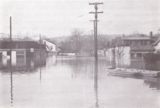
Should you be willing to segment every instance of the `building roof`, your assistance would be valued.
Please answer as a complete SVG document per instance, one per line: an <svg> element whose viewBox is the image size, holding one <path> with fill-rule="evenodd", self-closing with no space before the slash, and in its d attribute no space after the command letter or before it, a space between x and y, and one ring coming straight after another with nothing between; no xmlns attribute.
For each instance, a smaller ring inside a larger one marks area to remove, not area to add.
<svg viewBox="0 0 160 108"><path fill-rule="evenodd" d="M157 40L157 42L156 40L153 44L155 47L159 42L160 44L160 36Z"/></svg>
<svg viewBox="0 0 160 108"><path fill-rule="evenodd" d="M11 42L7 40L2 40L4 41L0 41L0 49L11 49L9 48L18 49L28 49L33 48L37 49L41 48L45 48L45 46L35 41L27 41L23 40L19 41L20 40L15 40Z"/></svg>
<svg viewBox="0 0 160 108"><path fill-rule="evenodd" d="M56 45L57 44L53 41L49 39L42 39L42 41L46 41L52 44Z"/></svg>
<svg viewBox="0 0 160 108"><path fill-rule="evenodd" d="M57 45L55 43L49 40L45 39L43 39L42 42L46 42L53 45Z"/></svg>
<svg viewBox="0 0 160 108"><path fill-rule="evenodd" d="M143 35L133 35L129 36L123 36L122 39L125 40L149 40L153 39L149 36Z"/></svg>

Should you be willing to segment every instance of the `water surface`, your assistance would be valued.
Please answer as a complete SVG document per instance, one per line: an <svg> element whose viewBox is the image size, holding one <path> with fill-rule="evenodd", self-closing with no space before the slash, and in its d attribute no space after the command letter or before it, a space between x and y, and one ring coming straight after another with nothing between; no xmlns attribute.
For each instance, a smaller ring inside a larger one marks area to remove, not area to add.
<svg viewBox="0 0 160 108"><path fill-rule="evenodd" d="M94 68L94 59L90 57L89 58L85 57L78 58L60 57L54 58L56 57L50 57L45 61L40 61L36 63L32 62L28 62L32 65L27 65L28 67L23 66L23 67L12 68L12 70L9 68L1 68L0 73L0 108L7 108L11 107L16 108L99 108L156 108L160 108L160 79L152 78L145 79L127 78L108 76L107 73L106 68L108 65L104 57L99 60L98 82L96 87L95 85ZM10 72L10 71L12 71L12 76Z"/></svg>

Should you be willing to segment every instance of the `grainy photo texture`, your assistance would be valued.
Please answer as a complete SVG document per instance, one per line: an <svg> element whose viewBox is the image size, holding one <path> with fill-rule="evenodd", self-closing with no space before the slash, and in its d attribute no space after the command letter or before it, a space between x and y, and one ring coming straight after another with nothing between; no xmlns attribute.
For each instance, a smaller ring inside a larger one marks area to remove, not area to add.
<svg viewBox="0 0 160 108"><path fill-rule="evenodd" d="M160 108L160 0L0 0L0 108Z"/></svg>

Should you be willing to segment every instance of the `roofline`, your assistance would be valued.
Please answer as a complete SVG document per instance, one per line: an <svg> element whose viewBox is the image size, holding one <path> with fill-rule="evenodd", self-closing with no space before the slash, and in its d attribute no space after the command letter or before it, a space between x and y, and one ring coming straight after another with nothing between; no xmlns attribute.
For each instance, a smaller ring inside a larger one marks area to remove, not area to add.
<svg viewBox="0 0 160 108"><path fill-rule="evenodd" d="M56 45L55 43L51 41L46 39L41 39L44 40Z"/></svg>
<svg viewBox="0 0 160 108"><path fill-rule="evenodd" d="M160 38L155 42L153 44L154 46L158 44L160 42Z"/></svg>
<svg viewBox="0 0 160 108"><path fill-rule="evenodd" d="M124 40L153 40L151 39L137 39L125 38L121 38Z"/></svg>
<svg viewBox="0 0 160 108"><path fill-rule="evenodd" d="M16 39L12 39L13 43L15 41L28 41L37 42L39 41L31 40L26 40ZM10 41L10 39L0 39L0 41Z"/></svg>

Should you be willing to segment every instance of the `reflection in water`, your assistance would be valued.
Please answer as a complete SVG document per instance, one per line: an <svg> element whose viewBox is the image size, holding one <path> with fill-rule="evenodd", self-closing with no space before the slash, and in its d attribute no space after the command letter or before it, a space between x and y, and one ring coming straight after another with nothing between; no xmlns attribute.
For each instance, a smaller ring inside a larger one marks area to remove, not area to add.
<svg viewBox="0 0 160 108"><path fill-rule="evenodd" d="M137 60L132 60L130 66L128 67L132 68L141 69L154 70L160 70L160 61L147 61L139 59Z"/></svg>
<svg viewBox="0 0 160 108"><path fill-rule="evenodd" d="M148 108L158 108L156 103L160 88L160 79L152 78L154 79L140 78L138 79L114 77L112 76L107 76L107 72L105 70L107 64L104 58L103 60L99 58L98 64L96 65L93 58L69 58L57 58L56 63L54 58L48 58L47 65L46 63L46 68L41 68L41 64L35 72L25 72L25 74L21 74L21 72L16 73L13 70L13 75L8 72L7 74L0 74L0 85L3 85L3 87L0 91L0 107L11 105L17 108L22 108L24 105L28 108L48 108L52 107L59 108L102 108L100 107L107 108L135 108L139 107ZM12 72L12 68L9 68L10 72ZM37 65L34 61L34 67ZM148 89L151 88L157 89L158 90ZM9 79L5 76L10 76ZM39 83L42 81L43 79L43 83ZM7 81L10 84L6 84Z"/></svg>
<svg viewBox="0 0 160 108"><path fill-rule="evenodd" d="M89 79L93 79L93 87L94 93L95 105L94 103L95 108L99 108L98 90L98 79L99 81L98 76L99 78L98 74L99 76L98 72L99 68L98 69L99 65L98 66L99 62L94 60L94 58L90 57L86 58L88 57L83 57L85 58L59 58L57 61L58 64L65 65L69 65L73 70L72 76L70 77L75 78L80 77L84 78L85 77L89 77ZM101 60L100 65L100 69L101 67L102 66L107 64L104 63L106 63L105 59L101 59L100 62Z"/></svg>
<svg viewBox="0 0 160 108"><path fill-rule="evenodd" d="M129 75L124 76L118 75L118 77L127 78L138 79L143 80L145 85L147 85L151 88L153 88L157 90L160 90L160 78L147 77L139 76L127 76Z"/></svg>
<svg viewBox="0 0 160 108"><path fill-rule="evenodd" d="M40 68L40 83L41 81L42 77L41 73L42 74L41 70L41 66Z"/></svg>
<svg viewBox="0 0 160 108"><path fill-rule="evenodd" d="M160 78L148 78L144 80L144 83L148 85L149 85L150 88L154 88L155 89L160 90Z"/></svg>
<svg viewBox="0 0 160 108"><path fill-rule="evenodd" d="M8 61L10 61L9 65L10 69L10 102L12 107L13 105L13 98L14 100L13 95L13 77L12 64L12 52L11 54L12 50L11 48L10 50L10 60Z"/></svg>
<svg viewBox="0 0 160 108"><path fill-rule="evenodd" d="M10 105L13 106L14 106L14 83L13 74L18 73L18 74L21 73L27 73L27 75L30 71L30 73L35 72L37 71L35 70L39 68L40 70L40 74L39 79L40 77L40 83L41 81L41 77L42 79L41 72L41 67L44 67L46 64L46 57L45 57L41 55L39 55L32 57L17 56L16 59L16 63L15 61L13 65L13 62L12 62L14 58L13 59L11 55L10 54L10 59L7 59L6 63L4 64L5 63L0 63L0 69L2 73L10 75L9 77L10 81Z"/></svg>
<svg viewBox="0 0 160 108"><path fill-rule="evenodd" d="M95 60L95 64L94 77L94 85L95 93L95 97L96 103L95 104L95 108L99 108L98 99L98 60Z"/></svg>
<svg viewBox="0 0 160 108"><path fill-rule="evenodd" d="M13 78L12 65L10 65L10 96L11 100L10 103L11 101L11 106L13 106ZM11 63L11 62L10 61L10 63Z"/></svg>
<svg viewBox="0 0 160 108"><path fill-rule="evenodd" d="M42 67L44 67L46 64L46 57L39 56L33 57L24 57L18 56L16 60L16 62L13 66L12 64L12 71L15 72L34 72L37 68ZM10 66L11 63L9 63L10 59L7 64L3 65L5 64L0 64L0 70L2 70L2 72L10 72L11 67Z"/></svg>

